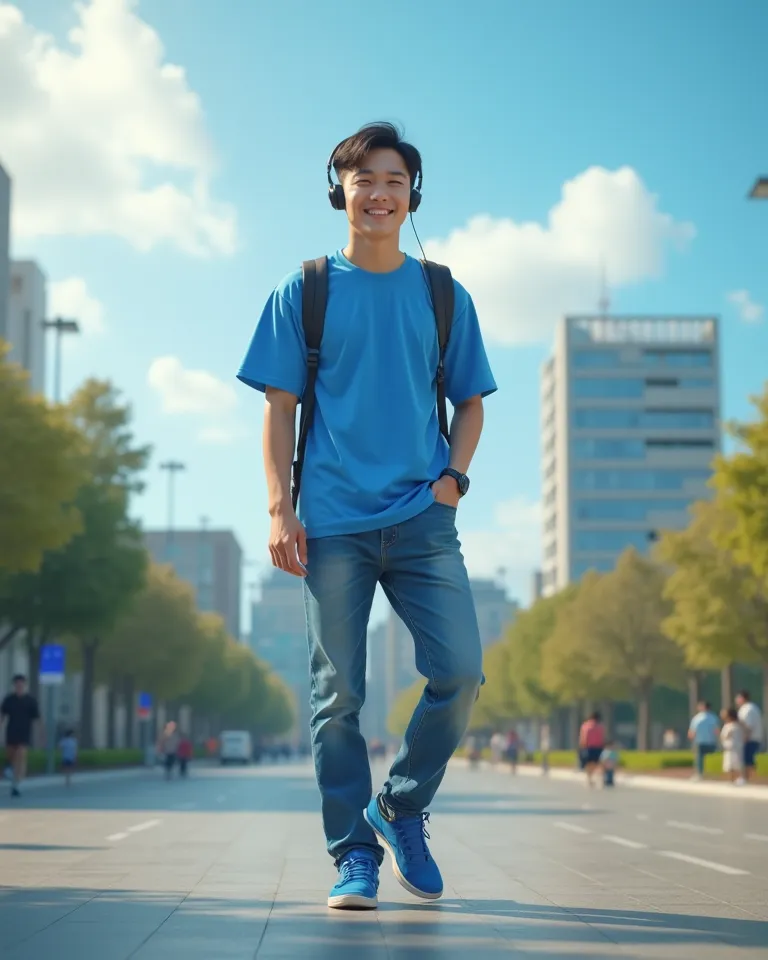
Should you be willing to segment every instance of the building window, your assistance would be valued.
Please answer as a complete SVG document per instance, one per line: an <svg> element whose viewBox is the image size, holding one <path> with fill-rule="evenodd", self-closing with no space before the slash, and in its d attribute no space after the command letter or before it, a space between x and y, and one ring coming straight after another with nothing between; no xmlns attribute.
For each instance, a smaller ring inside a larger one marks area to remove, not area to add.
<svg viewBox="0 0 768 960"><path fill-rule="evenodd" d="M687 449L714 449L714 441L710 439L677 439L673 438L667 439L661 438L657 439L647 439L645 443L648 448Z"/></svg>
<svg viewBox="0 0 768 960"><path fill-rule="evenodd" d="M573 485L576 490L682 490L688 482L706 480L711 476L711 471L707 469L669 470L636 469L608 470L575 470L573 476Z"/></svg>
<svg viewBox="0 0 768 960"><path fill-rule="evenodd" d="M650 349L644 351L644 360L648 365L672 367L708 367L712 365L712 353L707 350L670 350Z"/></svg>
<svg viewBox="0 0 768 960"><path fill-rule="evenodd" d="M631 546L640 551L646 551L650 543L648 531L636 530L576 530L574 537L574 549L579 552L603 551L619 553Z"/></svg>
<svg viewBox="0 0 768 960"><path fill-rule="evenodd" d="M646 521L650 515L656 512L678 512L686 510L691 500L667 499L609 500L600 500L576 500L574 504L574 515L577 520L598 521L624 520L629 521Z"/></svg>
<svg viewBox="0 0 768 960"><path fill-rule="evenodd" d="M607 350L575 350L571 355L571 360L572 366L579 368L614 368L622 362L618 351L605 349Z"/></svg>
<svg viewBox="0 0 768 960"><path fill-rule="evenodd" d="M630 398L637 399L644 397L645 383L640 379L596 378L575 378L572 382L572 395L577 398Z"/></svg>
<svg viewBox="0 0 768 960"><path fill-rule="evenodd" d="M611 558L599 557L588 559L581 559L574 561L571 565L571 581L578 581L590 570L600 573L606 573L612 571L615 566L615 560Z"/></svg>
<svg viewBox="0 0 768 960"><path fill-rule="evenodd" d="M575 459L589 460L598 459L644 459L646 450L644 441L640 439L583 438L575 438L572 443L573 455Z"/></svg>
<svg viewBox="0 0 768 960"><path fill-rule="evenodd" d="M660 409L650 410L581 408L573 411L573 427L580 429L713 429L715 422L714 414L711 410L689 409L674 410Z"/></svg>

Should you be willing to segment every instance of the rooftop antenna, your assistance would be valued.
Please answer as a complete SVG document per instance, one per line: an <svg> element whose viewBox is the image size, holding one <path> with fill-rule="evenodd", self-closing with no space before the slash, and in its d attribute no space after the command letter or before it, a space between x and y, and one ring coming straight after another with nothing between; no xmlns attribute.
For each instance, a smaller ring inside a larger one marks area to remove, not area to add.
<svg viewBox="0 0 768 960"><path fill-rule="evenodd" d="M602 319L606 318L610 309L610 299L607 282L605 258L603 255L600 262L600 297L598 303L598 308L599 314Z"/></svg>

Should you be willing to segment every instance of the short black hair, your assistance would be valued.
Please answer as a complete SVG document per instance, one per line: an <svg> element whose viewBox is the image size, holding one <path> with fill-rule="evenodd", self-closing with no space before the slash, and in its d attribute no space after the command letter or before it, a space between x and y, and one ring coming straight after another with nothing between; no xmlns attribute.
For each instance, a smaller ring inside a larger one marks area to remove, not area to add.
<svg viewBox="0 0 768 960"><path fill-rule="evenodd" d="M333 167L339 177L342 172L360 168L366 156L374 149L391 149L400 154L406 166L412 186L422 169L422 160L420 152L415 146L404 139L404 132L392 123L383 121L366 124L355 133L339 143L333 154Z"/></svg>
<svg viewBox="0 0 768 960"><path fill-rule="evenodd" d="M601 722L602 719L601 714L599 711L595 711L590 715L590 719L591 719L596 722Z"/></svg>
<svg viewBox="0 0 768 960"><path fill-rule="evenodd" d="M13 683L21 682L25 682L26 684L27 679L25 675L20 673L13 676Z"/></svg>
<svg viewBox="0 0 768 960"><path fill-rule="evenodd" d="M752 699L751 698L749 691L745 689L743 689L739 692L739 696L743 698L743 699L748 702Z"/></svg>

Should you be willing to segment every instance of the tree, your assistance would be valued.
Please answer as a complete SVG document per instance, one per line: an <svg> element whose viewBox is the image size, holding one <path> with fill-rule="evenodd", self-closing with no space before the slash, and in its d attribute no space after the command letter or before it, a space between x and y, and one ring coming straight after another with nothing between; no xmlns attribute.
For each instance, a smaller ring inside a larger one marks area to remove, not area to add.
<svg viewBox="0 0 768 960"><path fill-rule="evenodd" d="M678 685L682 682L682 657L677 647L662 631L662 623L670 611L670 603L663 598L664 573L660 567L630 549L622 554L613 572L585 578L575 599L561 613L554 633L547 645L546 656L557 663L561 675L573 677L573 697L584 696L591 690L593 697L610 696L617 698L627 691L635 700L637 707L638 749L647 749L650 723L650 696L655 684Z"/></svg>
<svg viewBox="0 0 768 960"><path fill-rule="evenodd" d="M768 382L762 396L751 398L760 416L755 422L731 424L729 430L741 446L733 455L716 457L713 481L723 508L729 512L733 522L723 529L715 531L714 536L720 545L730 550L739 565L749 567L757 578L768 586Z"/></svg>
<svg viewBox="0 0 768 960"><path fill-rule="evenodd" d="M81 519L81 530L61 549L46 552L37 573L5 578L0 585L0 619L26 632L33 681L37 677L36 659L40 644L53 635L69 634L83 673L81 719L81 736L84 747L92 744L92 702L97 653L105 631L109 630L144 582L146 557L139 527L127 517L130 495L142 488L139 475L149 456L148 448L134 446L130 428L130 408L120 402L119 394L110 383L90 380L74 394L68 408L70 418L83 439L82 462L87 479L81 484L74 501Z"/></svg>
<svg viewBox="0 0 768 960"><path fill-rule="evenodd" d="M657 549L658 557L672 568L664 589L665 596L672 604L672 611L663 624L663 630L684 651L686 665L693 670L720 669L736 661L763 665L763 702L768 704L768 582L755 575L753 567L737 562L735 554L721 544L728 543L738 521L727 500L719 495L715 500L697 503L693 509L691 522L684 531L664 533Z"/></svg>
<svg viewBox="0 0 768 960"><path fill-rule="evenodd" d="M80 518L72 500L85 477L82 456L82 439L62 409L47 404L44 398L30 394L26 374L20 367L4 360L9 346L0 340L0 497L0 575L38 570L45 551L62 547L80 527Z"/></svg>

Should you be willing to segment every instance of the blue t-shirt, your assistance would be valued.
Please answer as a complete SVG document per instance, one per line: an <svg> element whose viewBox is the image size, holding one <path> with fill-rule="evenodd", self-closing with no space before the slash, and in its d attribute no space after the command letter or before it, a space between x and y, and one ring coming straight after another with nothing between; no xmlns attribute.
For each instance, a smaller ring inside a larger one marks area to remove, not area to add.
<svg viewBox="0 0 768 960"><path fill-rule="evenodd" d="M719 722L715 714L709 711L701 711L696 714L691 721L689 730L693 735L693 743L699 745L706 745L715 746L718 741L718 734Z"/></svg>
<svg viewBox="0 0 768 960"><path fill-rule="evenodd" d="M430 486L449 462L448 445L439 430L436 408L436 375L439 355L436 322L425 275L419 262L409 256L398 270L377 274L356 267L339 251L328 259L328 298L317 380L313 425L308 438L298 514L310 538L355 533L396 525L418 515L434 501ZM302 396L306 378L306 349L301 316L302 282L300 270L284 279L267 301L237 377L261 392L269 386ZM496 390L472 300L461 285L455 281L455 313L445 360L446 397L455 405L477 395L486 396Z"/></svg>

